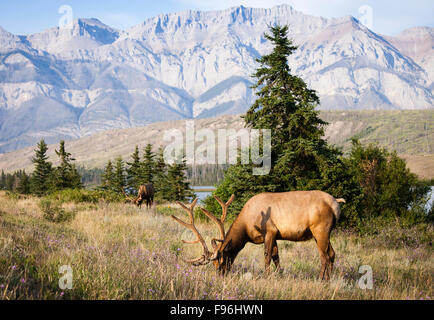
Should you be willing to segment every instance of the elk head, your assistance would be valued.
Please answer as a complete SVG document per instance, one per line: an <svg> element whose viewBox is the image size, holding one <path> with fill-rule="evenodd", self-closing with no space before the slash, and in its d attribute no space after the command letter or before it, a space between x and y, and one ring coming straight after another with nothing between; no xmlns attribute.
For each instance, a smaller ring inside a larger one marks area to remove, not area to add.
<svg viewBox="0 0 434 320"><path fill-rule="evenodd" d="M231 248L231 240L226 239L224 225L227 213L227 209L234 199L234 195L225 203L218 197L216 196L213 197L218 201L222 208L222 214L220 220L208 211L202 208L200 208L204 214L217 224L220 234L220 238L213 238L211 242L213 249L212 253L208 248L205 241L197 229L194 223L194 213L193 211L198 199L196 198L188 207L181 202L177 202L188 214L190 218L190 223L185 222L172 215L171 217L176 221L193 232L198 239L194 241L189 241L181 240L185 243L191 244L200 243L205 251L199 258L187 260L183 259L182 260L195 266L206 265L212 261L217 270L223 275L229 270L235 257L232 253Z"/></svg>
<svg viewBox="0 0 434 320"><path fill-rule="evenodd" d="M136 205L136 206L140 206L142 204L143 200L141 196L141 192L136 198L133 198L129 196L125 193L124 189L122 187L122 192L126 198L125 203L131 202L132 203Z"/></svg>

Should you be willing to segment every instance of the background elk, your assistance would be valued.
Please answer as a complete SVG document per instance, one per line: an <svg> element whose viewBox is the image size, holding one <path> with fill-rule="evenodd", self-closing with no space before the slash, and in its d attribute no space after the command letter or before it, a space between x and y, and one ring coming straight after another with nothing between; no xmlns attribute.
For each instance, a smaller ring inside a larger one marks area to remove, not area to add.
<svg viewBox="0 0 434 320"><path fill-rule="evenodd" d="M320 279L329 280L335 258L335 253L330 242L330 234L340 215L340 202L345 203L345 199L336 199L327 193L320 191L295 191L279 193L261 193L251 198L244 206L226 234L224 226L228 208L234 198L234 194L225 204L218 196L214 197L222 207L222 215L220 219L201 207L202 212L218 225L220 233L220 239L212 239L213 252L209 251L203 238L194 224L194 218L193 211L198 199L196 199L188 207L181 202L177 202L188 212L191 223L187 223L172 215L172 218L192 231L197 237L196 241L183 241L187 243L201 243L204 249L204 254L200 258L185 261L196 266L207 264L212 261L219 272L224 275L231 267L237 255L244 247L247 242L258 244L264 243L265 268L268 273L272 259L278 270L280 267L277 240L304 241L314 238L317 244L321 260Z"/></svg>
<svg viewBox="0 0 434 320"><path fill-rule="evenodd" d="M144 202L145 200L147 209L151 208L153 203L154 196L155 190L153 184L150 183L145 185L141 185L139 188L138 193L136 198L132 198L127 195L123 189L122 190L123 194L127 197L128 200L135 204L140 208L143 202Z"/></svg>

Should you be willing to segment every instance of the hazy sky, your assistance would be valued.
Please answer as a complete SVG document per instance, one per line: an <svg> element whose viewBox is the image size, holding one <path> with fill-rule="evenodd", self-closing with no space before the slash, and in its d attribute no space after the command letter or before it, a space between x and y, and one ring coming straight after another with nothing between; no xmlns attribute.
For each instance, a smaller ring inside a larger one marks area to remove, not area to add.
<svg viewBox="0 0 434 320"><path fill-rule="evenodd" d="M188 10L206 10L225 9L242 4L247 7L260 7L265 8L285 3L291 5L297 10L307 14L328 17L337 17L351 15L364 22L369 23L371 28L378 33L390 35L394 35L409 27L424 25L434 27L434 0L413 0L409 1L383 0L372 1L368 0L361 1L357 0L239 0L130 0L123 1L117 0L44 0L40 1L28 0L0 0L0 26L15 34L25 34L39 32L57 25L62 14L58 12L61 5L68 5L73 9L73 18L86 17L94 17L111 26L117 28L124 29L140 23L146 19L159 14ZM368 4L369 15L365 9Z"/></svg>

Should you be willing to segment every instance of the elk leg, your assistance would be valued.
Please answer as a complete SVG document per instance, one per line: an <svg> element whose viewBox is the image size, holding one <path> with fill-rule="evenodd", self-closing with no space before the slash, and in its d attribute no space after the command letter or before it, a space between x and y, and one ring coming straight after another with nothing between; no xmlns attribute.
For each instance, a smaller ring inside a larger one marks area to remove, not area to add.
<svg viewBox="0 0 434 320"><path fill-rule="evenodd" d="M335 259L335 253L330 242L329 241L328 251L328 255L330 259L330 262L328 272L328 276L330 277L333 270L333 266Z"/></svg>
<svg viewBox="0 0 434 320"><path fill-rule="evenodd" d="M319 251L321 261L321 265L320 278L323 280L329 280L329 276L328 272L326 272L330 263L330 258L327 251L328 247L328 238L327 240L321 239L317 239L317 244Z"/></svg>
<svg viewBox="0 0 434 320"><path fill-rule="evenodd" d="M320 227L315 228L311 229L312 233L315 240L318 248L321 261L321 267L320 274L319 278L323 280L329 280L329 274L328 270L331 259L328 252L330 243L329 238L329 232L326 232L327 229Z"/></svg>
<svg viewBox="0 0 434 320"><path fill-rule="evenodd" d="M268 231L265 236L264 243L264 251L265 265L265 269L266 273L269 273L271 260L273 256L273 259L274 263L276 263L276 256L278 262L278 255L276 239L276 234L277 233Z"/></svg>
<svg viewBox="0 0 434 320"><path fill-rule="evenodd" d="M280 270L280 263L279 259L278 250L277 242L275 241L274 241L272 249L271 257L275 265L277 270Z"/></svg>

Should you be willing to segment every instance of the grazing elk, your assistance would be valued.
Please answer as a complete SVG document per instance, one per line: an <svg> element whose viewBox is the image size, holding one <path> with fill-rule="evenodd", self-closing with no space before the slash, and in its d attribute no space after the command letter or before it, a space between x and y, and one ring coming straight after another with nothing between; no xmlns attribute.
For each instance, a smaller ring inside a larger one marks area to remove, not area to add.
<svg viewBox="0 0 434 320"><path fill-rule="evenodd" d="M247 242L258 244L264 243L265 268L268 273L272 259L278 270L280 267L277 240L304 241L314 238L317 244L321 260L320 278L329 281L335 258L335 253L330 242L330 234L340 215L340 208L339 203L345 203L345 199L336 199L327 193L320 191L295 191L279 193L261 193L251 198L244 206L226 234L224 224L229 206L234 199L234 195L225 203L219 198L215 196L222 208L222 215L220 219L201 207L202 212L218 225L220 233L220 239L212 239L213 252L209 251L206 243L194 224L193 210L197 202L196 198L188 207L182 203L178 202L188 213L190 218L190 223L185 222L174 216L172 218L193 232L198 237L196 241L183 241L187 243L201 243L205 252L200 258L185 261L196 266L205 265L212 261L219 272L223 275L230 269L237 255L244 247Z"/></svg>
<svg viewBox="0 0 434 320"><path fill-rule="evenodd" d="M147 209L151 208L152 207L155 191L153 184L150 183L145 185L141 185L139 188L137 197L133 199L127 195L123 189L122 190L123 194L125 195L128 200L135 204L140 208L143 202L146 201L146 205Z"/></svg>

